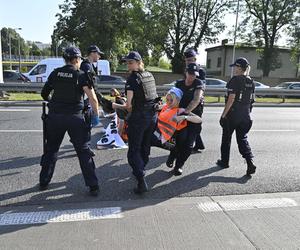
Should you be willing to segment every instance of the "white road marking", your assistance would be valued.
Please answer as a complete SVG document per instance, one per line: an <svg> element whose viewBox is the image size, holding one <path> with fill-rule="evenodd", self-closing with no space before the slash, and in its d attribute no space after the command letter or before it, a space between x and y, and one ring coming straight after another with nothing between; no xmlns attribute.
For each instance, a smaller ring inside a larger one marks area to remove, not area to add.
<svg viewBox="0 0 300 250"><path fill-rule="evenodd" d="M33 132L37 132L39 133L44 131L42 130L0 130L0 133L20 133Z"/></svg>
<svg viewBox="0 0 300 250"><path fill-rule="evenodd" d="M251 209L272 208L289 207L293 207L298 206L297 202L292 199L288 198L274 198L270 199L260 199L238 200L232 200L216 202L210 201L212 202L206 202L200 203L198 204L198 208L202 210L204 212L211 212L224 211L247 210Z"/></svg>
<svg viewBox="0 0 300 250"><path fill-rule="evenodd" d="M296 130L272 130L268 129L270 130L266 130L252 129L254 130L250 130L250 132L296 132Z"/></svg>
<svg viewBox="0 0 300 250"><path fill-rule="evenodd" d="M92 220L107 219L111 219L122 218L123 216L122 212L120 207L107 207L105 208L79 209L67 210L43 211L35 212L13 213L8 213L0 214L0 226L9 225L39 224L50 223L66 222L83 221Z"/></svg>
<svg viewBox="0 0 300 250"><path fill-rule="evenodd" d="M0 109L0 112L29 112L32 110L28 109Z"/></svg>

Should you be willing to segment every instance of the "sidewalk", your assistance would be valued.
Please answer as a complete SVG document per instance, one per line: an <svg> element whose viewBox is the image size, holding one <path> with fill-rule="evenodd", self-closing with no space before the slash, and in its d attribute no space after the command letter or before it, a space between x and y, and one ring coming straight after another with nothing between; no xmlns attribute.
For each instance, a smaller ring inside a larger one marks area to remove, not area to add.
<svg viewBox="0 0 300 250"><path fill-rule="evenodd" d="M104 219L93 219L84 221L68 222L61 219L61 223L54 223L6 226L0 226L0 241L1 249L114 249L136 249L140 250L149 249L168 249L172 250L195 249L300 249L300 192L287 193L223 196L178 198L166 200L149 200L143 199L117 202L113 201L66 204L51 206L34 206L4 207L0 208L0 218L5 213L29 212L34 211L47 211L73 209L90 209L110 207L114 208L119 207L121 212L117 216ZM37 219L31 214L31 220Z"/></svg>

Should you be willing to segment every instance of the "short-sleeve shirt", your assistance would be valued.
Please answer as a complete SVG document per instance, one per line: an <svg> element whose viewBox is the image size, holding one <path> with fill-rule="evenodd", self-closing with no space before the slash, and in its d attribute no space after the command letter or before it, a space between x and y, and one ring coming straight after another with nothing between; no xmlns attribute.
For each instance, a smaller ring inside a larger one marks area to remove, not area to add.
<svg viewBox="0 0 300 250"><path fill-rule="evenodd" d="M193 100L195 91L199 89L204 91L205 89L205 85L201 80L196 78L190 86L186 86L185 84L185 80L180 80L176 82L175 87L176 87L182 90L183 94L183 96L180 102L179 107L182 108L187 108L191 101ZM191 111L194 113L201 116L201 108L202 100L200 100L200 102L198 106L193 110Z"/></svg>
<svg viewBox="0 0 300 250"><path fill-rule="evenodd" d="M149 105L149 109L154 103L154 101L146 101L145 98L143 87L141 83L139 83L137 74L136 72L132 72L127 79L125 87L125 92L127 92L129 90L133 91L133 101L132 105L133 107L133 111L143 110L146 108L145 104Z"/></svg>
<svg viewBox="0 0 300 250"><path fill-rule="evenodd" d="M57 69L56 69L49 75L48 79L43 88L41 94L44 100L48 100L48 97L51 91L53 90L57 92L57 98L52 98L49 102L49 110L57 113L72 114L81 112L83 108L83 97L82 99L84 93L83 88L85 86L89 86L88 80L86 76L83 71L76 70L74 66L70 65L66 65L62 67ZM71 100L68 95L68 90L74 88L75 85L75 91L71 91L76 93L77 98ZM61 83L65 83L63 87L57 85ZM72 78L70 77L72 74ZM67 86L70 85L70 87Z"/></svg>

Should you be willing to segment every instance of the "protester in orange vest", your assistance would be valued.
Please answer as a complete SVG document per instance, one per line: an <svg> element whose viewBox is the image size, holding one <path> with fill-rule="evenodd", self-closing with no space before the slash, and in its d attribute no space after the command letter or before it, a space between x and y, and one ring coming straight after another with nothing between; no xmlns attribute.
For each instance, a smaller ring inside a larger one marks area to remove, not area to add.
<svg viewBox="0 0 300 250"><path fill-rule="evenodd" d="M200 117L192 113L185 115L178 115L179 109L179 104L182 97L183 93L179 88L173 87L169 90L166 96L166 104L162 106L162 108L159 114L157 124L157 128L154 133L152 140L152 146L162 147L167 149L167 147L164 147L164 144L167 144L172 138L177 131L184 129L187 125L187 121L194 123L201 123L202 121Z"/></svg>

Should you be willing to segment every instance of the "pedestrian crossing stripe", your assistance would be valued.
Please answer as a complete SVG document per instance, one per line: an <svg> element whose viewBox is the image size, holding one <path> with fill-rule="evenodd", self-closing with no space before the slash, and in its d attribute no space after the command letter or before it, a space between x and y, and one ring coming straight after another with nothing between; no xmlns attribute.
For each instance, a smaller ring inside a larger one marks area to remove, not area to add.
<svg viewBox="0 0 300 250"><path fill-rule="evenodd" d="M90 220L109 219L115 219L123 217L122 211L120 207L107 207L105 208L78 209L66 210L42 211L33 212L11 213L6 213L0 214L0 226L11 225L39 224L65 222L86 221Z"/></svg>

